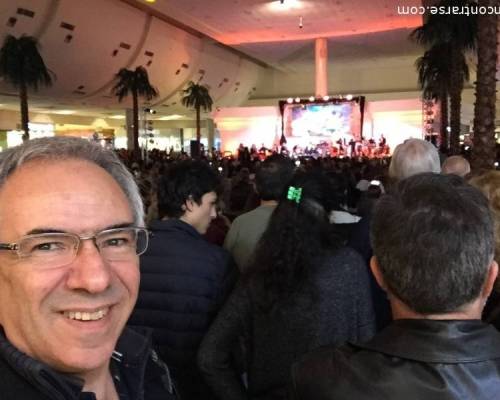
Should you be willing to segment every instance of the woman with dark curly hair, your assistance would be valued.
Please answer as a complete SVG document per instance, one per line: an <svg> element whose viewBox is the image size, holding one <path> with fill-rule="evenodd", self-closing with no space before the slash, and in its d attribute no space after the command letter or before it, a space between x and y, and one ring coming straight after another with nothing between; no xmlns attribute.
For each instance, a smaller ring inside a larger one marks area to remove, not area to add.
<svg viewBox="0 0 500 400"><path fill-rule="evenodd" d="M268 227L260 241L251 265L214 321L203 341L198 354L198 363L206 381L220 399L282 399L286 397L286 389L291 365L305 353L319 346L350 341L366 341L376 332L370 292L368 272L362 258L352 250L340 247L330 230L328 217L335 203L335 197L328 178L320 172L300 172L295 175L272 216ZM231 355L243 346L244 371L248 382L243 381Z"/></svg>

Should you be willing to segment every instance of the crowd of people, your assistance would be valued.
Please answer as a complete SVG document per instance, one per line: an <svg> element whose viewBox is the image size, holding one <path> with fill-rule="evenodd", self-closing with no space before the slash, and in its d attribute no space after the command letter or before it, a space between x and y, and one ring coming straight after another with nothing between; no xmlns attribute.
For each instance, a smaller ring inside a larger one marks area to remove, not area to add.
<svg viewBox="0 0 500 400"><path fill-rule="evenodd" d="M392 158L291 157L277 152L261 157L222 157L216 154L194 160L184 154L150 151L144 161L134 159L128 151L112 152L82 139L58 137L32 140L0 154L0 391L6 399L192 400L369 399L494 399L500 391L500 285L497 280L500 245L500 171L471 171L466 159L457 155L442 162L435 146L423 140L411 139L395 148Z"/></svg>

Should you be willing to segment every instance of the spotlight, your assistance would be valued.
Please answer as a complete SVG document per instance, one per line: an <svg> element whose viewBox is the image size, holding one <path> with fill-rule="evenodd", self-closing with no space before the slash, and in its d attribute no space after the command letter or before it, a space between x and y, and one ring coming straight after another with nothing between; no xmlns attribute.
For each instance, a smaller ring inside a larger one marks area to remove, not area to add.
<svg viewBox="0 0 500 400"><path fill-rule="evenodd" d="M301 99L298 97L296 97L295 100L296 103L300 103Z"/></svg>
<svg viewBox="0 0 500 400"><path fill-rule="evenodd" d="M325 95L324 97L323 95L323 100L326 101L327 101L331 98L327 95Z"/></svg>
<svg viewBox="0 0 500 400"><path fill-rule="evenodd" d="M288 102L289 104L293 103L293 98L287 98L286 102L287 100L287 104Z"/></svg>
<svg viewBox="0 0 500 400"><path fill-rule="evenodd" d="M298 167L300 166L301 162L300 160L296 160L295 162L295 166Z"/></svg>
<svg viewBox="0 0 500 400"><path fill-rule="evenodd" d="M346 94L346 99L350 101L351 100L353 99L353 95L352 94L348 94L347 96Z"/></svg>
<svg viewBox="0 0 500 400"><path fill-rule="evenodd" d="M310 102L312 102L316 99L315 98L314 96L310 96L309 99Z"/></svg>

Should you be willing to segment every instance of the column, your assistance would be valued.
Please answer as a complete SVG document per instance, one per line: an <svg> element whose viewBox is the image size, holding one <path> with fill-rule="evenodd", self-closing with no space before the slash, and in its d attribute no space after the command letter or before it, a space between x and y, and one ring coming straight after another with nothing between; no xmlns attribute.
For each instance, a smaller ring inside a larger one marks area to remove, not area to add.
<svg viewBox="0 0 500 400"><path fill-rule="evenodd" d="M326 38L317 38L315 41L315 65L316 69L315 80L316 85L315 96L321 98L328 95L328 81L327 77L328 57L328 44Z"/></svg>

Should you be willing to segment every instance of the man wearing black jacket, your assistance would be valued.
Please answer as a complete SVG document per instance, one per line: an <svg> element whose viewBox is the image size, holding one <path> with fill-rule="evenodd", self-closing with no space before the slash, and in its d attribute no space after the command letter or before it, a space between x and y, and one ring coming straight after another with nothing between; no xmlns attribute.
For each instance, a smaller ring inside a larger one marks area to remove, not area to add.
<svg viewBox="0 0 500 400"><path fill-rule="evenodd" d="M493 223L487 200L481 193L457 176L426 173L413 176L400 182L392 192L379 200L372 219L372 239L375 256L371 260L372 270L378 282L387 291L395 321L366 343L345 345L337 349L329 348L318 349L293 367L293 399L418 400L459 400L463 399L486 400L497 398L500 391L500 333L492 326L481 322L481 314L498 272L498 266L493 259L494 247L494 234Z"/></svg>
<svg viewBox="0 0 500 400"><path fill-rule="evenodd" d="M152 236L148 250L141 259L141 283L138 301L128 325L153 328L153 338L161 356L171 368L180 396L184 400L211 399L210 390L203 380L196 365L196 356L199 345L217 312L232 288L236 277L237 270L228 252L206 241L203 236L216 213L217 190L220 182L217 174L205 163L198 161L185 161L174 165L160 181L158 191L158 204L160 219L151 225Z"/></svg>

